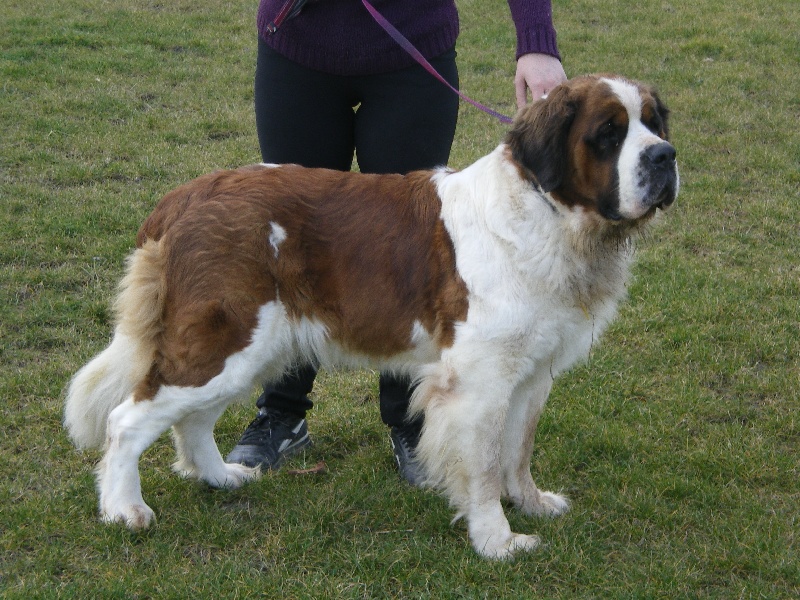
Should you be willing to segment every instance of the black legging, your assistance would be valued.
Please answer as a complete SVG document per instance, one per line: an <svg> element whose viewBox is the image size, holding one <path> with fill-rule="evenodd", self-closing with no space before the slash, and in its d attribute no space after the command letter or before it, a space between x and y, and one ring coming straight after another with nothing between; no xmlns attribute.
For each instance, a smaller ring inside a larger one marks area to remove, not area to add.
<svg viewBox="0 0 800 600"><path fill-rule="evenodd" d="M255 108L257 131L263 162L295 164L349 171L355 154L360 171L372 173L403 173L447 164L457 121L458 97L419 66L369 76L336 76L305 68L273 51L259 38L258 55L255 79ZM258 402L259 407L275 408L303 416L313 405L307 396L311 391L316 372L311 366L303 366L276 384L267 384ZM382 421L391 426L402 425L405 421L410 395L408 380L381 373L380 382L380 404ZM458 74L455 59L457 52L453 49L429 61L453 86L458 87Z"/></svg>

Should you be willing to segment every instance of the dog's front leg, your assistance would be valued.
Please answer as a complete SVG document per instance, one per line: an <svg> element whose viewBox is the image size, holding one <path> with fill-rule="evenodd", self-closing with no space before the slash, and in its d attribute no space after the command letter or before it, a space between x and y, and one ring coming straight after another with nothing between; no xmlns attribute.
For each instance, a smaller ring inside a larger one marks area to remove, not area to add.
<svg viewBox="0 0 800 600"><path fill-rule="evenodd" d="M539 377L532 377L517 388L512 395L503 436L501 457L504 494L517 508L526 514L540 516L558 516L568 510L568 503L565 498L555 493L539 490L535 484L531 475L530 466L537 426L552 386L552 378L546 373Z"/></svg>
<svg viewBox="0 0 800 600"><path fill-rule="evenodd" d="M512 386L502 382L481 380L479 369L456 369L451 365L439 367L434 374L423 379L418 387L414 401L414 408L425 410L425 423L417 451L417 457L425 469L431 484L444 491L450 502L458 511L457 516L466 518L471 543L478 553L489 558L504 559L511 557L516 551L533 549L541 543L538 537L512 532L501 505L502 484L501 453L503 434Z"/></svg>
<svg viewBox="0 0 800 600"><path fill-rule="evenodd" d="M499 496L500 488L484 487L487 480L486 474L477 473L473 476L471 483L474 489L474 495L471 499L465 515L471 544L479 554L488 558L504 560L510 558L518 551L530 551L539 546L541 542L539 536L512 532L502 507Z"/></svg>

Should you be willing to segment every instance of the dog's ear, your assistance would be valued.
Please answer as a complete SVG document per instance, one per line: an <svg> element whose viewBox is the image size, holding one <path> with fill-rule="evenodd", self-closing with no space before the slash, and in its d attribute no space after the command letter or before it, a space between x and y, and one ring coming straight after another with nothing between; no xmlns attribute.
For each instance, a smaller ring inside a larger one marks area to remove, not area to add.
<svg viewBox="0 0 800 600"><path fill-rule="evenodd" d="M567 140L570 128L577 112L577 108L567 83L556 88L545 98L537 101L519 111L515 118L511 130L506 134L505 142L511 150L513 160L526 172L531 175L544 192L548 192L559 187L564 177L567 166Z"/></svg>

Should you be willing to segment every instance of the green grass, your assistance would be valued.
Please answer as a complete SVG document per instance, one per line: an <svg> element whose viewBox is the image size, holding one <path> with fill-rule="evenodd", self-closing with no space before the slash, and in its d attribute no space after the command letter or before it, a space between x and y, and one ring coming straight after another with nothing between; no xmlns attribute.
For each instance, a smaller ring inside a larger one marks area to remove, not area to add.
<svg viewBox="0 0 800 600"><path fill-rule="evenodd" d="M5 598L166 597L384 598L794 598L800 596L800 430L800 218L800 76L800 8L794 0L689 3L553 0L566 72L614 71L656 84L673 111L672 127L684 188L675 209L641 243L628 304L589 361L558 381L540 428L533 475L542 488L564 490L573 500L573 511L553 522L510 514L512 529L542 534L547 546L508 564L483 561L470 550L463 524L448 525L451 514L443 498L399 483L378 412L374 373L326 373L319 379L310 425L316 445L292 466L328 464L322 475L273 474L240 490L222 493L172 475L172 450L167 435L144 455L141 465L144 493L160 522L140 535L98 523L92 470L99 454L74 452L61 427L62 389L74 371L108 342L110 331L108 305L139 224L163 193L200 172L259 161L252 111L255 2L175 2L79 0L65 3L7 0L0 9L0 475L0 596ZM463 0L459 57L463 90L500 111L513 113L513 34L504 0ZM504 128L469 106L463 106L451 164L460 168L494 148ZM229 410L216 429L223 453L231 447L252 413L251 405Z"/></svg>

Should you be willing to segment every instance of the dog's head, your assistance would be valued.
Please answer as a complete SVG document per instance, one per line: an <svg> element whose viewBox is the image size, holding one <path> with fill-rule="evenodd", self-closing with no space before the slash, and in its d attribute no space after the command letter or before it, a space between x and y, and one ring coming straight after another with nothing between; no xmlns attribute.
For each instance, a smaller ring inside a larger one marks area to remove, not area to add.
<svg viewBox="0 0 800 600"><path fill-rule="evenodd" d="M592 75L571 80L555 88L547 97L535 102L518 113L505 140L520 171L565 208L594 212L608 222L633 222L649 218L659 209L666 209L675 199L680 188L675 149L668 141L668 110L653 88L615 75Z"/></svg>

